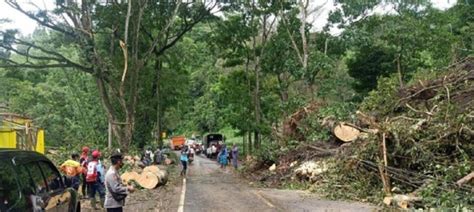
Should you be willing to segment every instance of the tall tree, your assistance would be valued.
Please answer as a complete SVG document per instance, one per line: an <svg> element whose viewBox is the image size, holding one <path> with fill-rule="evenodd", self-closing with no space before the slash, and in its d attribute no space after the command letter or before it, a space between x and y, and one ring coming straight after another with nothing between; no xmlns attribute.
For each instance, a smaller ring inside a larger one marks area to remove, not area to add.
<svg viewBox="0 0 474 212"><path fill-rule="evenodd" d="M149 70L150 62L174 45L199 22L211 16L210 11L218 4L207 5L203 3L188 3L180 2L139 0L135 1L114 1L103 3L88 0L74 1L58 1L54 10L40 9L36 11L27 11L23 5L14 0L7 0L8 5L36 22L53 33L49 42L56 44L56 48L47 48L40 43L30 42L17 37L10 31L3 31L0 48L24 57L20 60L13 60L7 57L0 57L4 62L0 67L16 67L37 69L70 67L93 75L100 93L101 101L107 113L108 120L112 125L113 132L120 146L126 151L131 144L136 123L136 113L138 101L138 92L141 86L140 77L143 72ZM79 53L79 59L73 59L65 56L64 52L57 48L62 46L68 46Z"/></svg>

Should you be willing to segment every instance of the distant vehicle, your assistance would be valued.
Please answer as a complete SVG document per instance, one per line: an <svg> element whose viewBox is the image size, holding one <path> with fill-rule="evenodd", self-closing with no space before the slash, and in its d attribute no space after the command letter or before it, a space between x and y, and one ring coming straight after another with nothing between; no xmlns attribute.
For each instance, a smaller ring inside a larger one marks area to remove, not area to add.
<svg viewBox="0 0 474 212"><path fill-rule="evenodd" d="M194 145L194 149L197 155L201 154L203 150L203 148L202 141L198 140L197 139Z"/></svg>
<svg viewBox="0 0 474 212"><path fill-rule="evenodd" d="M199 141L195 139L188 139L186 142L186 146L187 144L190 149L193 149L194 153L198 155L199 154L202 152L202 143Z"/></svg>
<svg viewBox="0 0 474 212"><path fill-rule="evenodd" d="M194 160L194 158L195 152L193 148L189 148L189 163L191 164Z"/></svg>
<svg viewBox="0 0 474 212"><path fill-rule="evenodd" d="M185 136L174 136L171 138L171 142L170 145L171 149L178 150L182 149L185 144L186 140Z"/></svg>
<svg viewBox="0 0 474 212"><path fill-rule="evenodd" d="M80 202L76 191L65 184L65 178L61 176L59 172L52 162L43 155L36 152L11 149L0 149L0 211L64 211L73 212L80 211Z"/></svg>
<svg viewBox="0 0 474 212"><path fill-rule="evenodd" d="M225 136L219 133L209 133L211 134L206 134L203 141L204 149L206 150L212 146L213 144L217 148L217 152L221 151L220 150L221 144L222 146L225 142ZM217 156L215 152L214 155L210 155L206 152L208 151L203 151L207 154L206 155L208 158Z"/></svg>

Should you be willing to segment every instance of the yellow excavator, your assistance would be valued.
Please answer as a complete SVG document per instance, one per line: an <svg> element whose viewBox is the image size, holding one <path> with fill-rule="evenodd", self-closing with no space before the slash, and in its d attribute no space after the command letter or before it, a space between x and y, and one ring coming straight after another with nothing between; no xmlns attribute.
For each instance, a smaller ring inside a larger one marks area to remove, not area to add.
<svg viewBox="0 0 474 212"><path fill-rule="evenodd" d="M4 113L0 112L0 148L12 148L25 150L34 151L44 154L45 149L44 140L44 130L34 125L33 121L27 117L12 113Z"/></svg>

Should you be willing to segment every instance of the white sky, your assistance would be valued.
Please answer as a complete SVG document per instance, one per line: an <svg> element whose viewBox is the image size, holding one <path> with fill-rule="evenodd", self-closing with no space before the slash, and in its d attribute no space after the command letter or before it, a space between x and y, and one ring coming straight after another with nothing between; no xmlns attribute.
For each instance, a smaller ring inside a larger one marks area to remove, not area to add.
<svg viewBox="0 0 474 212"><path fill-rule="evenodd" d="M22 34L31 34L34 30L37 25L36 23L24 15L7 5L4 0L0 0L0 19L8 18L13 22L6 24L0 25L0 29L13 28L19 29ZM319 30L326 24L326 20L328 16L330 11L335 8L334 5L334 0L316 0L312 1L312 5L320 5L326 2L323 9L319 16L313 18L315 29ZM441 9L445 9L453 6L456 2L456 0L431 0L434 6ZM34 2L44 8L46 5L50 10L55 3L55 0L18 0L18 2L23 3Z"/></svg>

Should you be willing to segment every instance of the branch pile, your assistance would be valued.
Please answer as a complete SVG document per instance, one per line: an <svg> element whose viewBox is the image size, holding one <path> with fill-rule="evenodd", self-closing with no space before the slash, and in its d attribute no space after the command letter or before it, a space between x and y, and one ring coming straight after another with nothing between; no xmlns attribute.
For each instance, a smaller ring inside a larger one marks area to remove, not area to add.
<svg viewBox="0 0 474 212"><path fill-rule="evenodd" d="M301 122L306 118L312 113L313 113L323 106L324 106L322 103L318 102L312 102L307 105L308 106L303 107L291 115L284 121L283 126L283 135L281 135L285 138L293 138L299 141L301 141L305 140L305 137L303 131L302 133L300 127L302 126Z"/></svg>
<svg viewBox="0 0 474 212"><path fill-rule="evenodd" d="M407 207L418 205L423 206L440 206L439 198L444 198L443 206L465 206L474 204L473 186L472 177L474 149L474 58L468 58L451 66L447 70L428 80L416 80L410 85L383 96L369 97L383 99L371 106L366 106L365 112L358 111L357 116L359 120L358 126L366 128L375 129L374 133L360 140L340 154L334 171L345 177L340 177L338 183L345 183L350 184L354 181L365 181L368 187L372 186L376 191L383 187L386 196L392 196L396 193L408 193L417 201L409 202L405 198L403 203L396 203ZM394 109L387 113L375 109L384 107ZM334 132L339 139L353 136L341 136ZM468 181L456 184L459 179L465 179ZM396 98L394 102L384 98ZM379 114L374 116L366 114Z"/></svg>

